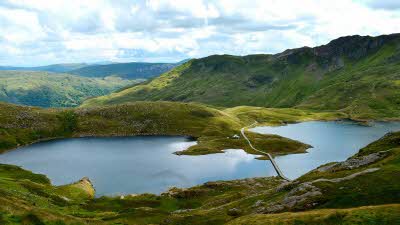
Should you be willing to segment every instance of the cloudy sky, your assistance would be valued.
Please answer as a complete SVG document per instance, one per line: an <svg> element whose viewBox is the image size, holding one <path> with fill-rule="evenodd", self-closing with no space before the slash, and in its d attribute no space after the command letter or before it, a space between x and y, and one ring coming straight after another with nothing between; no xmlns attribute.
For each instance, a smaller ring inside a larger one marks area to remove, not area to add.
<svg viewBox="0 0 400 225"><path fill-rule="evenodd" d="M400 0L250 0L221 0L217 1L195 0L75 0L0 0L0 65L10 65L27 66L57 63L112 61L120 62L135 61L166 62L178 61L187 58L196 58L214 54L229 54L242 55L258 53L276 53L289 48L321 45L337 37L356 34L365 35L376 35L400 32Z"/></svg>

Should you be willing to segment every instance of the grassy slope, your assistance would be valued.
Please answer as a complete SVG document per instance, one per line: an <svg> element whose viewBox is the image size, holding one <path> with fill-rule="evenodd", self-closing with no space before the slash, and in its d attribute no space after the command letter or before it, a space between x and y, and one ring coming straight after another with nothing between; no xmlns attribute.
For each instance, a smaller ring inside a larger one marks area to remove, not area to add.
<svg viewBox="0 0 400 225"><path fill-rule="evenodd" d="M123 87L138 82L124 80L114 77L108 77L104 79L80 77L66 74L59 74L44 72L9 71L8 71L0 71L0 101L9 102L19 104L46 107L65 107L76 106L89 97L93 97L108 94Z"/></svg>
<svg viewBox="0 0 400 225"><path fill-rule="evenodd" d="M400 195L399 197L400 186L397 178L400 173L400 132L385 136L380 140L362 149L354 158L381 151L387 151L387 155L375 162L353 169L345 168L322 172L315 170L290 183L279 185L269 189L265 188L261 191L254 191L250 194L239 195L234 198L230 198L222 193L219 198L213 197L212 204L208 202L203 204L194 210L171 215L170 220L174 224L205 224L210 223L221 224L239 217L235 224L251 224L259 218L258 224L278 224L286 220L288 224L328 223L335 224L351 224L357 221L362 224L391 224L399 219L398 214L391 214L399 211ZM323 180L317 181L322 178L327 179L342 178L371 168L379 168L379 170L363 174L350 179L337 182L330 182ZM322 194L306 197L301 195L314 192L302 185L308 182ZM270 214L268 210L275 208L275 212L289 212L306 211L305 213ZM396 205L373 208L356 208L358 207L384 204L398 204ZM285 205L290 198L299 197L293 205ZM186 197L186 201L197 197ZM335 210L339 208L345 208L350 210ZM271 215L257 215L257 214L266 213ZM284 206L277 209L278 205ZM245 215L251 216L240 218ZM315 211L307 212L309 210L317 210Z"/></svg>
<svg viewBox="0 0 400 225"><path fill-rule="evenodd" d="M127 79L138 79L149 78L157 76L172 69L179 64L169 63L146 63L134 62L132 63L116 63L105 65L91 65L79 68L75 70L70 71L69 73L87 77L105 77L113 75Z"/></svg>
<svg viewBox="0 0 400 225"><path fill-rule="evenodd" d="M291 107L299 107L305 109L332 110L341 110L356 119L383 118L400 118L400 109L399 66L399 35L372 37L349 37L336 40L325 46L289 50L277 55L253 55L241 57L228 55L212 56L190 61L144 84L135 86L117 93L84 101L83 106L115 104L144 100L157 100L195 102L201 102L213 105L228 107L243 105L286 108Z"/></svg>
<svg viewBox="0 0 400 225"><path fill-rule="evenodd" d="M278 124L314 119L330 119L345 118L345 115L338 113L319 113L294 109L265 109L249 107L243 107L223 110L210 107L201 104L169 102L136 102L128 105L114 105L101 107L70 109L45 109L0 103L0 152L43 139L48 139L66 137L95 136L122 136L145 135L187 135L197 138L198 144L190 148L182 154L198 154L217 153L225 149L243 149L254 154L243 138L235 139L230 137L240 134L240 128L249 125L256 120L262 123L268 121ZM304 152L308 145L274 135L263 135L249 132L248 135L255 146L261 149L268 149L272 153L281 154L297 152ZM254 113L259 114L255 118Z"/></svg>
<svg viewBox="0 0 400 225"><path fill-rule="evenodd" d="M21 106L10 104L0 102L0 152L17 147L17 146L29 144L38 140L59 137L69 136L71 132L71 121L69 121L70 114L69 113L54 109L44 109L33 107Z"/></svg>
<svg viewBox="0 0 400 225"><path fill-rule="evenodd" d="M39 218L45 218L48 220L54 220L52 224L77 223L81 221L90 221L90 218L82 220L74 213L79 206L93 199L94 190L91 184L83 180L73 184L60 186L56 187L51 185L49 179L43 175L36 174L23 170L16 166L0 164L0 224L42 224Z"/></svg>
<svg viewBox="0 0 400 225"><path fill-rule="evenodd" d="M290 183L286 183L278 178L257 178L229 181L209 182L202 185L186 189L172 189L167 193L159 196L146 194L136 196L91 198L86 190L91 187L79 188L74 185L63 187L55 187L50 185L47 178L42 175L37 175L14 166L0 165L0 198L3 204L0 205L0 220L4 224L18 224L24 221L49 224L80 224L192 224L222 224L228 222L232 224L394 224L399 220L400 200L399 196L400 188L397 178L400 172L400 131L386 136L362 149L352 159L382 151L386 151L385 155L375 162L352 169L336 167L336 169L323 172L315 170ZM282 208L276 213L260 214L272 206L282 202L289 195L301 195L310 191L306 189L298 189L306 182L320 189L321 195L308 197L288 208ZM369 168L379 168L379 170L338 182L316 181L321 178L329 179L340 178L368 169Z"/></svg>
<svg viewBox="0 0 400 225"><path fill-rule="evenodd" d="M370 206L346 209L327 209L317 210L295 213L285 213L269 215L254 215L241 217L229 223L232 225L245 225L249 224L256 225L281 224L306 224L310 225L331 224L353 225L356 224L389 224L396 224L400 219L400 204L395 204L393 205Z"/></svg>
<svg viewBox="0 0 400 225"><path fill-rule="evenodd" d="M248 124L250 124L256 121L260 124L271 125L279 125L287 123L291 123L304 121L317 120L333 120L347 118L347 114L340 112L336 112L308 110L303 109L303 110L291 108L266 108L262 107L242 106L237 107L229 108L224 109L223 111L229 114L238 117L242 121Z"/></svg>

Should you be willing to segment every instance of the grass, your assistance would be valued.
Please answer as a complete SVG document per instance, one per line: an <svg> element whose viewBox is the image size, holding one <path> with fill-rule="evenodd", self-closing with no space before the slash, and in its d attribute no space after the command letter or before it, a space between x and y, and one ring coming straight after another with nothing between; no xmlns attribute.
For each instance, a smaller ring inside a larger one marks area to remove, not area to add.
<svg viewBox="0 0 400 225"><path fill-rule="evenodd" d="M163 101L198 102L221 107L232 107L245 105L272 108L299 108L307 110L330 111L340 111L357 120L380 119L400 119L400 91L398 84L400 78L398 72L400 68L398 61L400 36L396 34L390 36L370 37L351 37L346 41L333 41L327 45L314 48L303 48L274 55L256 55L244 56L216 55L190 61L148 82L114 93L85 101L82 106L92 106L116 104L122 104L135 101ZM378 43L375 47L366 48L371 42ZM318 55L314 52L325 52Z"/></svg>
<svg viewBox="0 0 400 225"><path fill-rule="evenodd" d="M367 54L361 54L350 40L344 41L347 46L340 57L344 65L316 57L311 49L303 48L286 55L225 56L212 56L202 59L190 61L156 79L123 90L111 95L86 101L82 107L74 109L45 109L0 103L0 152L45 139L91 136L178 135L196 137L198 144L179 154L202 154L217 153L226 148L241 148L253 154L243 138L233 138L241 128L257 121L261 124L276 125L311 120L332 120L348 118L358 120L375 119L399 119L398 84L398 66L394 60L398 53L398 39L393 39L377 49L367 49ZM0 224L226 224L373 224L394 224L399 221L400 187L398 180L400 172L400 132L390 134L360 150L352 159L383 151L387 152L382 158L369 164L352 168L334 166L332 170L314 170L289 183L275 177L212 182L186 189L173 188L169 192L158 195L149 194L94 198L94 190L90 182L85 179L69 185L53 186L44 175L34 174L15 166L0 164ZM273 135L264 135L248 132L248 136L256 147L277 154L303 152L308 146L302 143ZM137 101L141 99L204 102L208 104L160 101L154 102ZM221 107L242 105L245 101L249 106L225 108ZM338 40L323 48L337 47ZM258 107L256 106L274 106L280 109ZM378 168L373 172L361 173L373 168Z"/></svg>
<svg viewBox="0 0 400 225"><path fill-rule="evenodd" d="M0 211L6 224L13 224L11 220L18 220L15 224L19 224L28 214L44 224L51 224L58 220L68 224L110 224L124 223L133 224L163 223L175 210L186 209L207 208L217 206L225 202L233 201L237 198L274 187L282 182L275 178L257 178L247 179L247 183L241 180L233 181L211 182L188 189L175 189L162 195L143 194L137 196L113 197L102 197L93 199L92 195L87 195L92 192L91 187L81 182L57 187L47 183L41 183L40 178L37 183L19 176L13 178L3 171L0 175L0 199L3 203L0 207ZM8 172L23 174L30 177L36 175L15 166L15 170ZM10 166L0 164L0 171Z"/></svg>
<svg viewBox="0 0 400 225"><path fill-rule="evenodd" d="M70 70L69 73L78 75L86 77L98 77L117 76L126 79L145 79L160 75L161 74L168 71L178 65L174 63L149 63L133 62L131 63L113 63L106 65L90 65L83 67L78 68L74 70Z"/></svg>
<svg viewBox="0 0 400 225"><path fill-rule="evenodd" d="M320 172L316 169L294 181L288 186L281 188L285 181L277 177L253 178L240 180L208 182L204 184L186 189L174 188L160 195L149 194L108 197L93 198L94 191L90 183L84 180L69 185L59 186L52 186L45 176L32 173L15 166L5 165L0 164L0 221L4 224L22 224L26 221L38 224L172 224L224 224L228 222L232 224L393 224L399 219L400 187L397 178L400 171L400 132L390 134L360 150L353 158L363 156L382 151L387 151L387 155L374 163L357 168ZM281 201L296 188L305 182L310 182L321 190L322 195L309 198L305 202L296 204L293 208L284 208L282 213L268 214L259 214L262 210ZM337 183L324 181L315 181L321 178L330 179L344 177L369 168L380 168L380 170ZM97 115L96 111L89 111L77 113L77 124L81 123L80 116ZM212 111L208 113L194 113L203 116L218 116L219 111ZM197 110L205 106L198 105ZM126 115L125 111L121 110L122 115ZM191 104L190 109L195 109Z"/></svg>
<svg viewBox="0 0 400 225"><path fill-rule="evenodd" d="M305 212L293 213L286 213L267 215L253 215L241 217L229 223L231 225L260 224L264 225L271 224L294 224L298 225L305 224L314 225L325 224L344 224L342 225L367 224L371 225L396 224L400 219L400 204L395 204L393 205L370 206L346 209L328 209L314 210Z"/></svg>
<svg viewBox="0 0 400 225"><path fill-rule="evenodd" d="M89 136L124 136L147 135L177 135L196 137L198 144L179 154L186 154L195 155L213 153L218 153L226 149L243 149L250 153L255 153L248 145L243 138L235 139L233 135L240 135L240 129L256 120L262 123L277 124L314 119L321 120L329 120L345 118L344 113L319 113L294 109L269 109L254 107L242 107L230 109L219 109L201 104L191 103L165 102L136 102L130 104L71 109L45 109L30 107L26 107L0 103L0 152L42 140L58 138ZM304 152L309 146L305 144L274 135L257 134L249 132L248 135L254 145L261 149L266 149L274 154L282 154Z"/></svg>
<svg viewBox="0 0 400 225"><path fill-rule="evenodd" d="M322 121L327 120L336 120L341 119L348 118L348 115L342 112L329 111L325 111L306 110L290 108L267 108L261 107L241 106L237 106L239 107L228 108L224 110L226 112L237 117L242 121L248 124L251 124L255 121L262 125L262 124L272 126L276 125L280 125L288 123L292 123L308 121L313 120L318 120Z"/></svg>
<svg viewBox="0 0 400 225"><path fill-rule="evenodd" d="M3 103L0 103L0 152L6 150L15 148L19 146L29 144L39 140L59 137L63 137L67 135L65 130L64 124L67 123L64 118L61 110L53 109L44 110L44 109L32 107L27 107Z"/></svg>
<svg viewBox="0 0 400 225"><path fill-rule="evenodd" d="M46 72L11 71L10 71L0 71L0 101L26 105L46 107L67 107L78 106L85 100L90 97L105 95L122 88L122 87L140 82L140 80L124 80L118 77L90 78L82 77L66 74L61 74Z"/></svg>
<svg viewBox="0 0 400 225"><path fill-rule="evenodd" d="M111 100L111 102L115 104L131 102L140 100L140 98L131 97L129 94L132 90L136 90L142 95L146 94L152 90L160 90L166 86L176 78L179 77L180 73L189 67L190 62L177 67L172 70L160 75L160 76L149 81L144 83L144 86L138 86L136 85L130 88L127 88L119 92L111 93L110 96L112 97L106 96L101 96L98 98L93 98L86 101L80 106L82 107L99 106L104 104L106 102L111 98L116 98L116 101ZM124 100L118 100L122 98Z"/></svg>
<svg viewBox="0 0 400 225"><path fill-rule="evenodd" d="M383 207L362 207L365 206L391 204L398 204L400 198L399 194L400 187L397 178L400 171L399 163L400 147L399 137L400 131L386 136L364 148L354 157L389 150L390 154L374 163L351 170L347 169L324 172L313 171L292 182L287 188L271 189L266 189L262 192L257 192L249 196L236 197L234 201L227 201L209 208L205 207L190 212L184 215L173 217L174 224L183 224L187 223L198 224L204 224L211 223L222 224L239 216L238 220L233 220L232 224L280 224L279 222L286 224L355 224L391 224L398 219L399 205L391 205ZM312 184L321 190L322 195L308 198L303 202L298 203L291 208L283 208L283 214L257 215L257 212L284 200L288 194L302 183L315 181L321 178L330 179L344 177L369 168L380 168L378 171L362 175L351 179L336 183L323 181L316 182ZM233 217L229 215L229 210L235 208L240 214ZM294 211L306 211L303 213L291 213ZM261 201L260 207L256 204ZM253 215L243 217L241 215ZM312 209L316 211L307 211Z"/></svg>
<svg viewBox="0 0 400 225"><path fill-rule="evenodd" d="M72 215L77 206L84 204L93 198L94 190L92 186L82 181L69 185L65 185L57 187L51 185L47 177L43 175L37 174L27 171L15 166L0 164L0 203L0 218L1 224L44 224L43 217L54 221L48 224L57 224L55 220L59 220L60 224L80 221L81 220L64 214L67 212Z"/></svg>

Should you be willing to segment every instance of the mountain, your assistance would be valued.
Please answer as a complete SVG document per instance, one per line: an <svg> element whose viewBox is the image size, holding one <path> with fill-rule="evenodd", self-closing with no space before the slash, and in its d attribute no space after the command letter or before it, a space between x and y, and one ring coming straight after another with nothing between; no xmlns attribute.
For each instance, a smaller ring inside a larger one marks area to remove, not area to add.
<svg viewBox="0 0 400 225"><path fill-rule="evenodd" d="M73 70L81 68L86 66L89 64L83 63L72 63L68 64L54 64L45 66L33 67L24 67L4 66L0 66L0 71L6 70L21 71L43 71L59 73L64 73Z"/></svg>
<svg viewBox="0 0 400 225"><path fill-rule="evenodd" d="M308 47L287 50L281 53L272 55L251 55L245 56L215 55L199 59L193 59L156 78L144 83L107 96L98 97L84 102L82 106L117 104L142 100L158 100L192 102L200 102L212 105L227 107L243 105L270 107L293 107L320 110L339 110L349 114L351 118L400 118L400 61L400 34L393 34L374 37L366 36L352 36L342 37L332 41L325 45L312 48Z"/></svg>
<svg viewBox="0 0 400 225"><path fill-rule="evenodd" d="M64 107L77 106L84 100L89 97L98 96L108 94L127 85L131 85L139 81L130 81L115 77L99 78L89 78L72 75L46 72L22 71L0 71L0 101L26 105L46 107Z"/></svg>
<svg viewBox="0 0 400 225"><path fill-rule="evenodd" d="M136 79L140 78L144 79L154 77L159 75L170 70L176 66L181 64L177 63L156 63L134 62L129 63L115 63L104 65L92 65L76 69L76 70L69 71L69 73L81 76L90 77L104 77L113 75L118 76L125 79Z"/></svg>
<svg viewBox="0 0 400 225"><path fill-rule="evenodd" d="M186 59L175 63L155 63L139 62L121 63L117 63L109 61L105 61L97 62L90 64L84 63L54 64L45 66L33 67L0 66L0 71L41 71L59 73L68 73L81 76L88 77L98 77L103 78L109 76L117 76L126 79L145 79L154 77L159 75L172 69L177 66L187 62L190 59Z"/></svg>

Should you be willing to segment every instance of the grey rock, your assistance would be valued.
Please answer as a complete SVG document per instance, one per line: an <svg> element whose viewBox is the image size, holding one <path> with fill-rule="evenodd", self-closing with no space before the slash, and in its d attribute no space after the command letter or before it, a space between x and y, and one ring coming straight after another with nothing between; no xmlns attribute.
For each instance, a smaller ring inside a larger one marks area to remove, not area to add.
<svg viewBox="0 0 400 225"><path fill-rule="evenodd" d="M308 199L312 197L318 196L323 194L319 191L309 191L311 192L307 192L301 195L299 195L289 196L284 198L281 203L286 207L289 208L293 208L296 204L304 202Z"/></svg>
<svg viewBox="0 0 400 225"><path fill-rule="evenodd" d="M361 167L378 161L384 158L388 155L388 151L382 151L374 153L364 156L356 157L348 159L346 161L338 163L331 164L324 166L321 167L316 170L319 172L333 172L343 170L349 170Z"/></svg>
<svg viewBox="0 0 400 225"><path fill-rule="evenodd" d="M229 209L227 213L229 216L239 216L242 212L241 210L236 208L231 208L233 209Z"/></svg>
<svg viewBox="0 0 400 225"><path fill-rule="evenodd" d="M264 205L264 201L263 200L259 200L256 202L255 203L253 206L253 207L257 207L257 208Z"/></svg>
<svg viewBox="0 0 400 225"><path fill-rule="evenodd" d="M174 213L184 213L192 211L194 209L179 209L181 210L176 210L172 212Z"/></svg>
<svg viewBox="0 0 400 225"><path fill-rule="evenodd" d="M277 205L272 205L265 209L264 213L273 213L281 211L285 208L284 206L280 204L275 204Z"/></svg>

